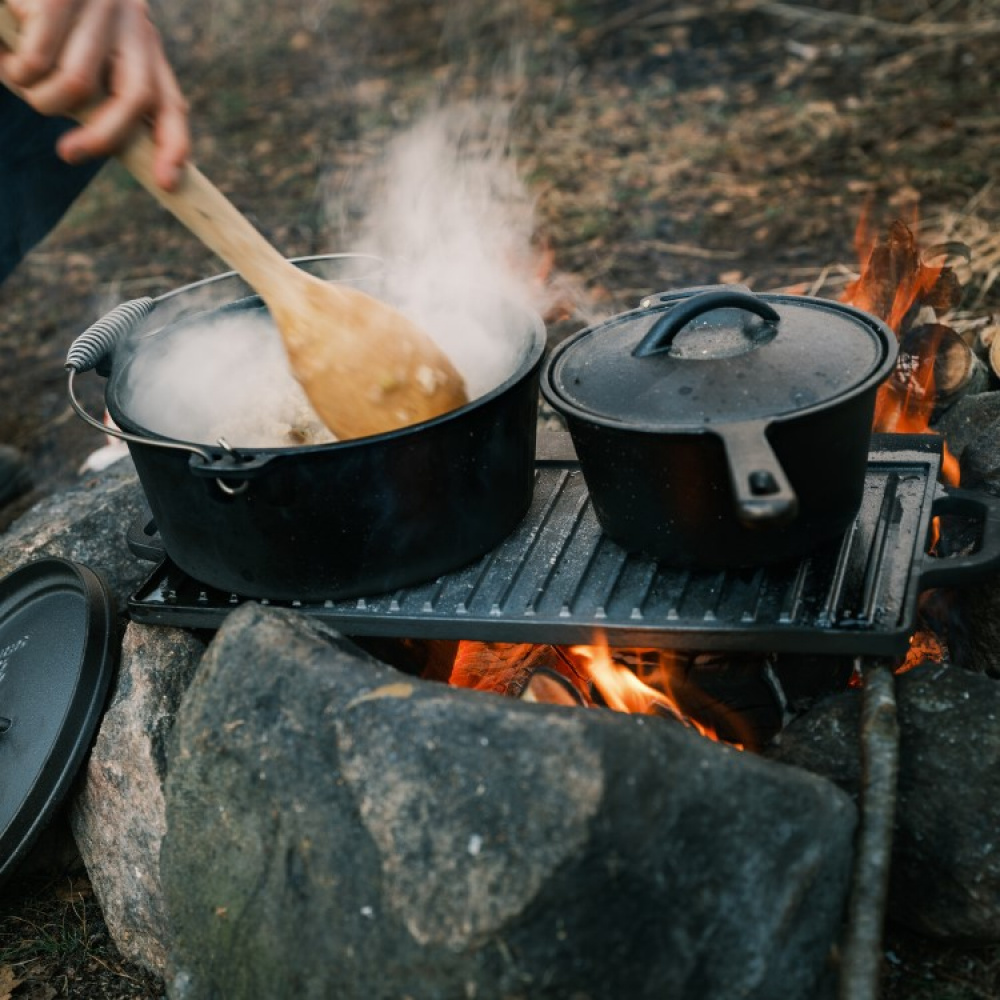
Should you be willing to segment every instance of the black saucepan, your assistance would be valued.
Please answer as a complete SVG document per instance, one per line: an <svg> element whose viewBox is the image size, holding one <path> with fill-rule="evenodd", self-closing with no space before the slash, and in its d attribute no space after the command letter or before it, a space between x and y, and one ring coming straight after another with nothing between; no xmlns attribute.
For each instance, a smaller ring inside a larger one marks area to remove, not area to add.
<svg viewBox="0 0 1000 1000"><path fill-rule="evenodd" d="M228 274L152 299L123 304L78 339L69 352L70 399L87 420L73 393L73 373L94 367L108 376L105 397L109 413L126 440L166 552L181 569L204 584L250 597L313 600L378 593L431 579L477 558L497 545L525 514L533 495L538 383L545 342L545 329L539 317L511 306L503 330L517 339L509 372L498 385L457 410L430 421L367 438L302 446L235 448L196 436L180 441L146 427L131 413L130 384L136 360L189 324L203 322L221 312L255 314L265 307L237 276ZM295 262L323 276L342 275L342 259L332 256Z"/></svg>
<svg viewBox="0 0 1000 1000"><path fill-rule="evenodd" d="M893 370L898 348L892 331L877 319L841 303L802 296L753 293L742 287L720 286L653 297L638 308L573 335L554 350L543 372L542 393L566 421L603 531L626 548L653 554L666 564L696 568L727 568L758 565L803 555L847 528L861 504L877 389Z"/></svg>

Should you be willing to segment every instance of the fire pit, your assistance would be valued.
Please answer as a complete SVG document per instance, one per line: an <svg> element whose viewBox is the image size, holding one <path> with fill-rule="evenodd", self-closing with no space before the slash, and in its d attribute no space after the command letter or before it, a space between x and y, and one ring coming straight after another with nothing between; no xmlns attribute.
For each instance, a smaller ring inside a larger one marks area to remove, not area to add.
<svg viewBox="0 0 1000 1000"><path fill-rule="evenodd" d="M223 628L235 608L256 603L333 628L371 650L380 642L521 644L541 650L603 640L615 650L669 650L731 657L735 674L746 663L787 657L801 676L816 672L832 658L863 675L872 718L891 716L891 671L904 657L917 624L920 595L933 587L960 586L994 572L999 563L997 505L986 496L966 494L938 483L948 462L943 443L935 434L876 434L868 451L859 511L840 535L823 540L802 555L755 566L722 569L674 566L620 545L603 532L576 455L566 435L543 435L538 445L527 513L499 543L464 565L396 587L355 594L253 593L211 585L177 567L158 537L155 518L146 513L131 526L129 543L135 553L157 565L128 603L133 622L213 631ZM852 909L852 924L881 915L879 895L886 855L882 849L891 826L891 793L885 809L864 809L856 883L872 887ZM524 683L509 686L525 701L590 704L564 672L542 666ZM971 552L944 558L934 547L936 522L959 517L974 525L980 540ZM891 790L894 762L890 724L883 754L874 753L866 735L863 750L872 765L871 781ZM630 660L641 680L646 661L639 654ZM446 671L423 673L460 683ZM386 683L398 696L407 685ZM754 748L754 739L732 740Z"/></svg>

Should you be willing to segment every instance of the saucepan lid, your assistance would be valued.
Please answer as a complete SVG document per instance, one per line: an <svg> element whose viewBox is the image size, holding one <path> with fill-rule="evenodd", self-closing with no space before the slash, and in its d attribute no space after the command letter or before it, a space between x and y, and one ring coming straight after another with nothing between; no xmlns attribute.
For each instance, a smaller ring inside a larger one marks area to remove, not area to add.
<svg viewBox="0 0 1000 1000"><path fill-rule="evenodd" d="M664 295L641 307L579 332L558 346L551 356L542 388L558 407L592 420L649 431L677 431L781 417L830 404L889 376L897 354L895 336L880 320L845 304L803 296L753 293L743 287L721 286L690 294Z"/></svg>

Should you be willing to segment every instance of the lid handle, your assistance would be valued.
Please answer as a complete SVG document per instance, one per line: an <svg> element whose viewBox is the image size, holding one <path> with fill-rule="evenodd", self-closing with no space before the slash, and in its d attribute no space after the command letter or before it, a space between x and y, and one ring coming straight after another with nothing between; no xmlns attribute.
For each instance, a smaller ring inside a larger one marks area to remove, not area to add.
<svg viewBox="0 0 1000 1000"><path fill-rule="evenodd" d="M707 312L722 308L736 308L748 311L771 323L778 323L781 317L772 306L751 292L729 287L711 290L694 295L678 303L657 320L632 352L633 357L644 357L668 351L678 333L695 318Z"/></svg>
<svg viewBox="0 0 1000 1000"><path fill-rule="evenodd" d="M723 441L739 520L748 527L780 525L793 520L798 512L799 502L779 460L766 436L768 421L747 421L738 423L714 426L714 430Z"/></svg>

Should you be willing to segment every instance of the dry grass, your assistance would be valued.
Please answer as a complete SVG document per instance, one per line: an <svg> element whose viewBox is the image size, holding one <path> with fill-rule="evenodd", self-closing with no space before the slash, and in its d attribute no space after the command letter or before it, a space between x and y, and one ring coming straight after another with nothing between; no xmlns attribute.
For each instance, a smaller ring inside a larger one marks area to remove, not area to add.
<svg viewBox="0 0 1000 1000"><path fill-rule="evenodd" d="M147 972L123 961L110 938L86 875L75 876L35 877L9 887L6 901L0 909L0 1000L52 1000L63 997L84 1000L123 1000L130 998L153 1000L162 996L162 984Z"/></svg>

